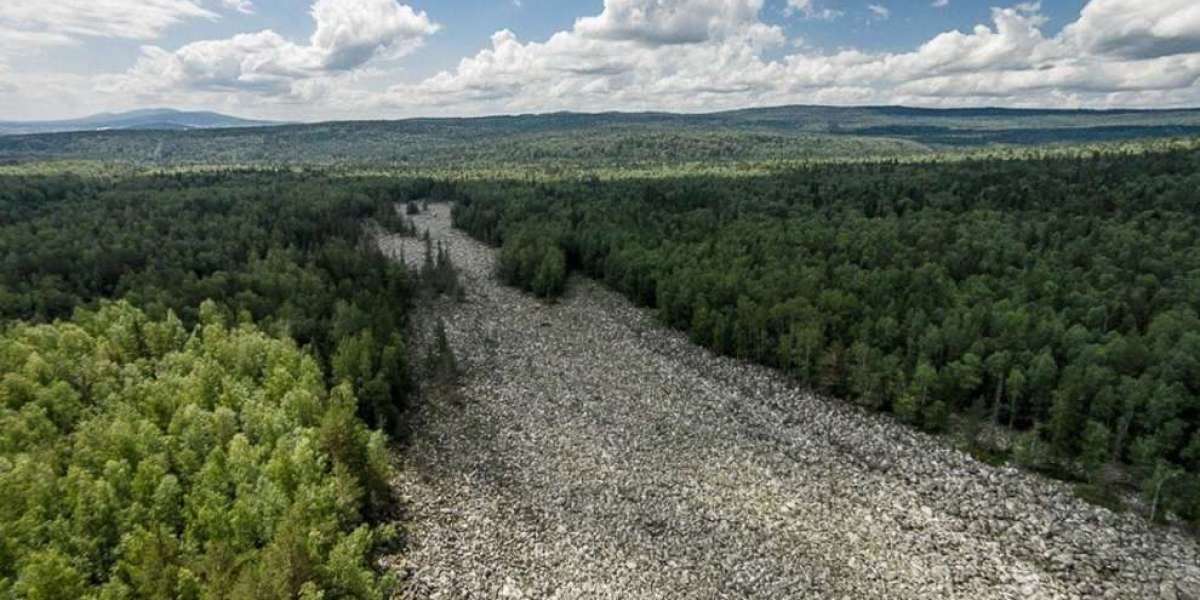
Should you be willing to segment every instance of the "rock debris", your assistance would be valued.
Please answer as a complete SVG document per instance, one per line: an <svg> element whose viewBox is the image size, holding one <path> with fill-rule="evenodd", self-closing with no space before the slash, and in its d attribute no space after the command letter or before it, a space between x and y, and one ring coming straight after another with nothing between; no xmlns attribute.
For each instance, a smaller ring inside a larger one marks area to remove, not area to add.
<svg viewBox="0 0 1200 600"><path fill-rule="evenodd" d="M410 517L405 554L390 562L405 580L401 598L1124 598L1194 598L1199 553L1196 541L1177 531L1149 526L1136 515L1114 513L1076 499L1066 485L1010 468L988 466L936 439L838 401L814 396L768 369L713 355L654 322L653 316L593 282L576 277L563 301L549 306L499 283L494 276L495 251L451 228L448 205L434 203L416 224L446 246L467 288L466 302L439 301L427 309L443 318L463 373L454 403L432 399L421 408L421 426L403 457L395 485ZM384 248L418 265L423 253L420 239L384 238Z"/></svg>

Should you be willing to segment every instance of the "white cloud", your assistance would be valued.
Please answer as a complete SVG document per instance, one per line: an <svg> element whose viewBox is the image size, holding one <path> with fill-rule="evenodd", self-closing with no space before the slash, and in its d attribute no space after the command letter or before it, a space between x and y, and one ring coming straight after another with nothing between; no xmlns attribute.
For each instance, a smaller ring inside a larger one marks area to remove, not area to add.
<svg viewBox="0 0 1200 600"><path fill-rule="evenodd" d="M6 72L0 67L0 87L6 87L8 95L0 105L0 120L35 119L66 116L81 116L85 113L96 112L92 103L102 97L91 90L92 82L89 77L73 74L20 71L10 64L12 71Z"/></svg>
<svg viewBox="0 0 1200 600"><path fill-rule="evenodd" d="M424 12L418 13L408 6L399 4L394 0L317 0L310 11L317 27L311 39L311 47L320 53L323 68L334 70L348 70L360 66L379 54L397 57L409 54L423 43L424 38L438 31L439 26L431 21Z"/></svg>
<svg viewBox="0 0 1200 600"><path fill-rule="evenodd" d="M905 81L957 72L982 72L1011 69L1042 68L1049 60L1060 57L1064 53L1042 35L1040 28L1047 20L1039 14L1018 8L992 9L993 28L978 24L969 35L956 31L939 34L918 48L915 52L882 57L880 61L891 78Z"/></svg>
<svg viewBox="0 0 1200 600"><path fill-rule="evenodd" d="M886 20L890 18L891 14L890 9L880 4L868 4L868 9L872 14L873 18L880 20Z"/></svg>
<svg viewBox="0 0 1200 600"><path fill-rule="evenodd" d="M225 8L245 14L253 14L255 10L252 0L221 0Z"/></svg>
<svg viewBox="0 0 1200 600"><path fill-rule="evenodd" d="M103 78L100 87L109 92L152 93L176 93L188 91L244 92L269 96L290 96L294 98L311 98L313 94L329 87L309 80L338 76L361 68L373 59L402 57L420 47L426 37L440 28L425 15L392 0L316 0L310 12L317 28L306 45L295 44L269 29L226 39L194 42L171 52L155 46L145 47L136 65L125 74Z"/></svg>
<svg viewBox="0 0 1200 600"><path fill-rule="evenodd" d="M1080 19L1065 29L1063 36L1084 51L1128 58L1152 58L1183 53L1200 52L1200 3L1195 0L1093 0L1083 8Z"/></svg>
<svg viewBox="0 0 1200 600"><path fill-rule="evenodd" d="M12 81L8 66L2 62L0 62L0 95L14 94L19 89Z"/></svg>
<svg viewBox="0 0 1200 600"><path fill-rule="evenodd" d="M931 6L938 8L942 8L948 6L951 0L932 0Z"/></svg>
<svg viewBox="0 0 1200 600"><path fill-rule="evenodd" d="M1092 0L1078 21L1057 37L1044 36L1046 20L1035 1L992 11L992 26L979 25L967 32L945 32L907 53L871 53L848 49L828 55L802 47L778 60L763 59L763 50L787 42L780 32L759 20L760 3L693 3L686 0L608 0L600 16L578 20L573 30L560 32L544 42L523 42L507 30L494 35L491 47L422 83L393 87L379 104L400 111L493 112L506 111L638 109L699 110L774 103L902 103L922 105L1114 105L1160 95L1164 102L1179 102L1181 98L1200 98L1194 84L1200 75L1200 54L1185 53L1146 59L1145 39L1172 40L1172 49L1191 49L1177 40L1200 41L1188 28L1187 11L1148 11L1149 18L1136 25L1111 20L1130 16L1111 10L1126 0ZM891 13L881 4L870 9L881 18ZM796 0L791 7L798 12L813 4ZM1128 35L1095 35L1115 28ZM679 16L684 8L692 9L686 18Z"/></svg>
<svg viewBox="0 0 1200 600"><path fill-rule="evenodd" d="M418 84L394 86L378 101L384 107L442 106L459 107L502 105L508 110L545 110L556 105L566 108L597 110L659 106L697 109L726 97L735 98L768 90L771 84L760 79L764 64L757 58L765 48L783 46L787 40L779 28L763 24L758 18L762 1L730 0L607 0L604 12L598 17L579 19L572 30L557 33L545 42L523 42L508 30L493 35L491 47L461 61L456 70L442 73Z"/></svg>
<svg viewBox="0 0 1200 600"><path fill-rule="evenodd" d="M1035 1L992 10L989 24L938 34L909 52L873 52L850 49L826 52L799 44L762 19L763 0L605 0L603 10L544 40L524 41L508 30L496 31L487 47L449 69L419 81L401 84L387 59L408 55L439 27L424 14L391 0L317 0L311 10L316 30L308 41L293 42L269 30L187 45L173 51L147 46L136 66L126 73L102 78L91 102L202 105L273 118L383 117L575 110L711 110L769 104L903 104L929 106L1172 106L1200 104L1200 10L1187 0L1090 0L1076 21L1055 35L1045 31L1047 21ZM788 8L801 18L815 18L827 6L807 0L789 0ZM39 87L16 82L23 95Z"/></svg>
<svg viewBox="0 0 1200 600"><path fill-rule="evenodd" d="M838 17L842 16L843 12L829 8L818 8L815 0L787 0L787 4L785 8L785 13L789 16L796 14L800 15L806 19L823 20L832 20Z"/></svg>
<svg viewBox="0 0 1200 600"><path fill-rule="evenodd" d="M722 38L758 23L757 17L764 0L607 0L601 15L582 18L575 22L574 32L582 37L621 41L634 41L651 45L689 44Z"/></svg>
<svg viewBox="0 0 1200 600"><path fill-rule="evenodd" d="M191 19L214 19L218 16L193 0L3 0L0 4L0 36L7 37L16 32L30 43L64 44L78 37L102 37L145 40L156 39L168 28Z"/></svg>
<svg viewBox="0 0 1200 600"><path fill-rule="evenodd" d="M0 57L8 55L23 54L39 50L46 47L67 46L77 43L76 39L64 33L41 30L42 31L32 31L13 28L0 23Z"/></svg>
<svg viewBox="0 0 1200 600"><path fill-rule="evenodd" d="M293 44L272 31L267 30L256 33L237 35L229 39L194 42L172 53L154 46L143 47L143 56L126 76L117 79L117 84L124 84L129 91L170 90L245 90L271 95L288 93L292 80L307 76L316 66L315 56L307 48Z"/></svg>

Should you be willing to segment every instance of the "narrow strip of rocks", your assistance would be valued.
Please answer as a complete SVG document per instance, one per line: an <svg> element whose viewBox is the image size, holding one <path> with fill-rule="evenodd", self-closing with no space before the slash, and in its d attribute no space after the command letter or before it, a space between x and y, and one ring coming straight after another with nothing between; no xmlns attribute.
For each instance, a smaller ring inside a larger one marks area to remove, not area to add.
<svg viewBox="0 0 1200 600"><path fill-rule="evenodd" d="M1185 598L1200 555L1194 539L1085 503L1063 485L1010 468L994 468L892 421L808 394L768 369L714 356L654 322L651 315L591 281L576 278L563 301L549 306L499 283L494 276L495 251L451 228L447 205L433 204L415 223L447 248L467 287L467 301L436 304L463 372L455 402L435 401L422 406L421 427L403 457L395 486L409 513L408 547L394 563L404 580L403 598ZM382 240L385 250L419 263L423 253L421 241L396 237Z"/></svg>

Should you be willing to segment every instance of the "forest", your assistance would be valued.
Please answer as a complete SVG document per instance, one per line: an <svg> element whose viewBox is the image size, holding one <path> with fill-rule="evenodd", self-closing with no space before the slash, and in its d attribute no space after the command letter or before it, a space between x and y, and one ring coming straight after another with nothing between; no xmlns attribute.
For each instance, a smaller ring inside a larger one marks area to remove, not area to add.
<svg viewBox="0 0 1200 600"><path fill-rule="evenodd" d="M382 547L396 542L387 447L405 437L404 413L422 369L408 365L405 336L411 299L428 286L449 287L443 261L427 274L411 273L376 249L372 231L416 234L395 211L395 203L429 195L430 181L344 180L313 173L220 171L199 174L150 174L135 177L13 176L0 180L0 408L0 596L38 598L104 597L211 598L382 597L392 583L369 562Z"/></svg>
<svg viewBox="0 0 1200 600"><path fill-rule="evenodd" d="M1181 150L1147 154L1112 153L1024 160L907 164L890 161L805 167L754 177L668 176L612 180L465 182L455 189L455 225L500 248L499 274L504 280L550 300L562 294L573 271L602 281L717 353L776 367L815 390L890 414L927 431L955 433L983 458L1017 462L1076 482L1084 495L1115 506L1119 489L1140 493L1159 518L1168 510L1200 524L1200 209L1194 198L1200 182L1200 151Z"/></svg>
<svg viewBox="0 0 1200 600"><path fill-rule="evenodd" d="M97 169L73 175L66 166L0 172L0 597L257 598L384 597L398 584L375 558L403 546L391 464L419 423L410 418L424 383L450 381L457 369L442 323L413 323L414 306L428 295L465 298L448 253L413 226L428 201L453 202L453 225L496 248L496 277L550 303L572 293L571 274L596 278L713 352L775 368L805 387L959 441L984 461L1011 461L1071 482L1084 497L1113 508L1138 495L1158 521L1172 515L1200 525L1200 207L1200 149L1189 145L1142 151L1049 153L1021 158L917 161L885 159L701 171L667 167L577 176L518 170L503 178L495 169L434 177L311 168ZM406 235L426 253L420 268L409 268L379 250L380 234ZM413 328L435 329L430 355L414 359Z"/></svg>
<svg viewBox="0 0 1200 600"><path fill-rule="evenodd" d="M642 165L713 164L844 159L850 157L911 157L951 151L1072 145L1193 137L1200 133L1200 110L1116 110L922 109L899 107L843 107L795 105L700 114L646 113L559 113L463 118L342 122L178 131L178 127L97 130L35 135L3 135L5 124L0 123L0 164L67 159L138 165L314 165L450 171L497 169L511 177L512 167L534 165L553 170Z"/></svg>

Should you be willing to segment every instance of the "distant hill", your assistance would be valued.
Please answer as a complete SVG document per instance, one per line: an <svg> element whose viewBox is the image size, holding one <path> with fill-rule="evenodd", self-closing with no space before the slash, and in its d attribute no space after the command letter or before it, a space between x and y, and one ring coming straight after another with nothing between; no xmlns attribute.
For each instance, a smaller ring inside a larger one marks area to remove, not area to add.
<svg viewBox="0 0 1200 600"><path fill-rule="evenodd" d="M188 130L264 126L276 124L272 122L242 119L208 111L182 111L171 109L145 109L120 113L105 113L77 119L50 121L0 121L0 135L17 135L88 131L133 130L153 130L184 131Z"/></svg>
<svg viewBox="0 0 1200 600"><path fill-rule="evenodd" d="M0 160L7 163L51 159L99 160L157 164L345 164L420 167L498 166L519 164L613 166L809 159L852 156L902 156L949 149L1087 143L1200 136L1200 110L1116 110L924 109L888 106L868 107L784 106L700 114L644 113L561 113L464 118L427 118L392 121L349 121L252 127L262 124L211 114L151 110L86 120L89 130L68 133L0 136Z"/></svg>

